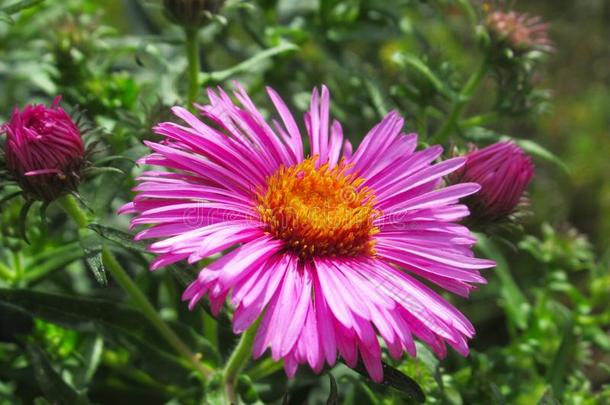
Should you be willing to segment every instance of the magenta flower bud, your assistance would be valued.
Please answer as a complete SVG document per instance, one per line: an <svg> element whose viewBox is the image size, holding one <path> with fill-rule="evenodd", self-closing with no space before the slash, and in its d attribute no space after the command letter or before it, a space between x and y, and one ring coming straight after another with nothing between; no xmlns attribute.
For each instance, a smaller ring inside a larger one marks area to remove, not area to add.
<svg viewBox="0 0 610 405"><path fill-rule="evenodd" d="M10 177L20 185L26 197L46 201L51 201L64 194L77 190L80 175L85 163L85 148L80 131L69 115L59 105L60 97L57 97L49 109L43 105L28 105L21 111L15 108L10 121L1 127L6 136L4 147L5 165Z"/></svg>
<svg viewBox="0 0 610 405"><path fill-rule="evenodd" d="M464 201L470 208L472 217L481 220L491 221L504 218L514 212L534 174L534 166L529 156L525 154L521 148L511 142L500 142L484 148L472 151L466 155L466 164L450 178L455 183L473 182L481 185L480 191Z"/></svg>

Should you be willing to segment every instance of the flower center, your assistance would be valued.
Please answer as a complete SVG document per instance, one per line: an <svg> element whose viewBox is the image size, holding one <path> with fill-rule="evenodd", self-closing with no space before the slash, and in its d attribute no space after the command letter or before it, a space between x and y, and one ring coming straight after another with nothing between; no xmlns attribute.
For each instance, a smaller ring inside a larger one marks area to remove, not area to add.
<svg viewBox="0 0 610 405"><path fill-rule="evenodd" d="M380 211L374 208L374 193L366 187L360 187L365 180L354 174L346 174L350 166L342 163L332 169L326 164L316 169L316 157L307 159L298 165L279 169L267 179L267 190L257 194L257 210L265 226L265 230L277 238L284 240L288 249L294 252L304 259L310 259L315 256L346 257L375 254L373 236L379 231L373 221L380 216Z"/></svg>

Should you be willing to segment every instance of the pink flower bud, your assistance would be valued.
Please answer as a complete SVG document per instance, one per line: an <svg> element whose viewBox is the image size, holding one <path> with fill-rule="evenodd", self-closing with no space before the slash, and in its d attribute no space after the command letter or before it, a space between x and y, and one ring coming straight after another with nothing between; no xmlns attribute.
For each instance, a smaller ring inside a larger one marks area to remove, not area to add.
<svg viewBox="0 0 610 405"><path fill-rule="evenodd" d="M4 148L5 162L8 173L21 187L25 195L30 198L49 201L71 191L76 191L85 160L85 149L80 131L69 115L59 105L60 97L56 97L50 109L43 105L28 105L21 111L15 108L10 121L1 127L6 136Z"/></svg>
<svg viewBox="0 0 610 405"><path fill-rule="evenodd" d="M552 51L552 43L548 36L549 24L543 23L539 17L526 14L522 14L512 11L494 11L489 13L486 19L485 24L494 42L506 45L515 52L528 52L533 50L548 51Z"/></svg>
<svg viewBox="0 0 610 405"><path fill-rule="evenodd" d="M525 154L521 148L511 142L500 142L481 149L472 151L466 155L466 163L451 179L454 183L473 182L478 183L482 186L478 193L468 198L465 202L470 208L472 217L484 220L491 221L503 218L514 212L521 199L524 192L534 174L534 166L529 156Z"/></svg>

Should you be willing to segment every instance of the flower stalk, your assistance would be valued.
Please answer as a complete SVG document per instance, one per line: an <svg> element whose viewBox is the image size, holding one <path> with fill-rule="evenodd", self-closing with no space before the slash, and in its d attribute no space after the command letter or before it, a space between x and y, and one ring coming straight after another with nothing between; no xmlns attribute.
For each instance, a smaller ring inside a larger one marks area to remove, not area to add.
<svg viewBox="0 0 610 405"><path fill-rule="evenodd" d="M212 374L212 370L200 362L200 356L193 353L188 347L175 333L159 315L151 303L132 280L111 252L107 247L103 247L102 252L102 259L105 266L113 276L119 285L128 295L132 300L136 307L141 311L160 334L174 350L191 364L193 368L199 372L205 380ZM80 207L75 199L72 195L66 195L59 200L61 205L64 210L77 224L82 229L86 229L89 223L89 219L87 215Z"/></svg>
<svg viewBox="0 0 610 405"><path fill-rule="evenodd" d="M225 388L225 397L227 405L238 404L237 394L235 390L236 386L237 378L252 354L252 348L259 325L262 318L259 318L253 325L242 334L238 343L231 355L223 371L223 384Z"/></svg>
<svg viewBox="0 0 610 405"><path fill-rule="evenodd" d="M190 28L185 28L186 44L186 52L188 64L188 74L189 80L187 98L187 106L191 111L195 110L193 104L196 100L199 89L200 58L199 49L198 28L188 27Z"/></svg>
<svg viewBox="0 0 610 405"><path fill-rule="evenodd" d="M454 101L447 119L439 129L432 137L430 141L431 144L445 144L448 138L457 125L466 106L471 99L489 69L489 61L486 56L479 67L470 77Z"/></svg>

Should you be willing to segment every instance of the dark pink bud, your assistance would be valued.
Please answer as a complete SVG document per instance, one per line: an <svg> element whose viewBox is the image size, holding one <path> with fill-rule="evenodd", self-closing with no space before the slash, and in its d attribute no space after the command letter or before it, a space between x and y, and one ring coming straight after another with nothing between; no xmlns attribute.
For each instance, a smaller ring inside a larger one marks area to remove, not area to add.
<svg viewBox="0 0 610 405"><path fill-rule="evenodd" d="M81 173L85 162L85 149L80 131L69 115L59 105L60 97L56 97L50 109L43 105L28 105L20 112L16 107L10 119L2 128L6 135L4 148L5 162L9 175L20 185L26 196L36 199L50 201L70 191L76 191Z"/></svg>
<svg viewBox="0 0 610 405"><path fill-rule="evenodd" d="M500 142L481 149L472 151L466 155L466 164L451 178L455 182L475 182L481 184L481 190L465 201L471 210L471 215L475 218L491 221L503 218L514 212L534 174L534 166L529 156L525 154L521 148L511 142Z"/></svg>

